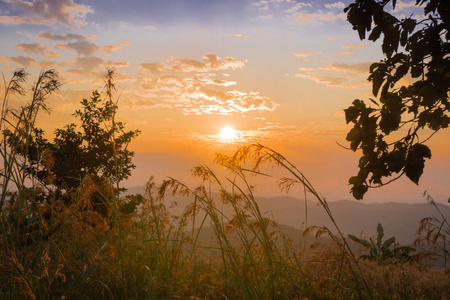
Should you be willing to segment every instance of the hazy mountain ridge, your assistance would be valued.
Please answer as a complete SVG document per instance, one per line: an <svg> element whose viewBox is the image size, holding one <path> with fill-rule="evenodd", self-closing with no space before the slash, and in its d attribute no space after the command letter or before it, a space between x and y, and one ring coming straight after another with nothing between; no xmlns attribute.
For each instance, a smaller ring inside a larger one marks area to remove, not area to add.
<svg viewBox="0 0 450 300"><path fill-rule="evenodd" d="M425 217L438 216L438 213L434 207L426 202L417 204L391 202L385 203L365 203L364 201L348 200L341 200L334 202L329 202L329 206L334 217L341 231L346 234L352 234L358 236L370 237L376 235L376 228L378 223L382 223L385 234L385 238L396 237L397 241L403 244L409 244L413 242L416 236L416 232L419 226L419 222ZM297 198L287 196L269 197L263 197L257 196L256 199L261 211L264 216L274 219L277 223L298 229L304 228L306 224L305 201ZM307 205L307 225L326 226L333 231L336 231L329 217L317 201L308 200ZM189 202L191 200L178 196L167 198L168 205L172 202L177 202L178 206L170 210L171 212L178 215ZM442 214L450 221L450 205L437 204ZM141 193L144 191L144 187L128 188L128 194ZM230 214L231 210L226 206L222 207L226 214Z"/></svg>

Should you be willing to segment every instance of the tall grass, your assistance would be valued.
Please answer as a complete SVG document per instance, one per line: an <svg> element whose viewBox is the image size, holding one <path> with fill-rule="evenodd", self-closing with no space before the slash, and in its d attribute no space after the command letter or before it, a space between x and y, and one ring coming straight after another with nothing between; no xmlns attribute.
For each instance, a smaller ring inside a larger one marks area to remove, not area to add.
<svg viewBox="0 0 450 300"><path fill-rule="evenodd" d="M2 161L1 178L1 195L0 204L2 259L3 275L7 283L7 293L11 297L17 297L18 290L14 286L21 285L20 293L31 298L36 298L36 279L33 272L39 260L45 259L46 248L33 247L38 237L33 234L39 222L38 214L42 212L39 206L38 196L44 192L43 187L37 184L34 176L28 172L27 161L32 135L35 129L36 118L41 110L50 111L46 104L46 97L58 90L61 85L58 78L58 74L53 70L42 71L37 78L37 80L28 92L23 86L28 76L24 69L17 69L9 81L4 80L4 87L1 118L0 122L1 140L0 153ZM30 95L31 100L20 107L12 110L8 105L10 97L14 95L22 96ZM39 158L39 164L45 163L45 153L35 153ZM41 236L45 235L51 228L40 227ZM25 247L28 251L23 251Z"/></svg>
<svg viewBox="0 0 450 300"><path fill-rule="evenodd" d="M280 153L258 144L241 147L231 156L217 154L215 164L228 171L225 175L204 164L193 168L192 173L200 182L197 186L191 187L173 177L158 184L151 178L147 184L144 195L121 196L121 163L114 148L115 163L112 178L102 188L88 176L81 180L79 187L70 192L70 201L61 200L58 194L52 193L51 184L45 185L27 170L27 155L38 110L47 109L44 98L58 89L60 85L55 71L43 71L33 89L30 103L17 110L9 109L8 100L13 94L27 96L22 87L27 74L22 70L17 70L10 81L5 82L1 124L2 188L0 212L1 239L0 258L0 299L304 299L424 299L449 297L450 280L444 269L429 269L418 263L379 265L370 261L362 261L355 255L335 220L326 199L318 192L299 169ZM287 174L277 181L281 191L289 192L295 184L302 188L307 212L307 196L311 198L326 211L335 228L305 226L302 241L298 244L284 235L278 224L261 211L251 182L254 176L270 176L265 166L279 168ZM114 70L108 70L106 77L106 98L110 106L109 117L105 119L105 126L112 130L118 126L115 119L118 99L114 99ZM112 214L100 215L93 208L92 195L103 191L104 202L111 206ZM172 213L172 204L168 203L173 195L181 195L190 201L179 214ZM322 248L307 250L306 237L313 240L313 233L316 237L326 235ZM46 156L45 150L37 154L42 164L56 163ZM208 244L202 236L211 231L214 239Z"/></svg>

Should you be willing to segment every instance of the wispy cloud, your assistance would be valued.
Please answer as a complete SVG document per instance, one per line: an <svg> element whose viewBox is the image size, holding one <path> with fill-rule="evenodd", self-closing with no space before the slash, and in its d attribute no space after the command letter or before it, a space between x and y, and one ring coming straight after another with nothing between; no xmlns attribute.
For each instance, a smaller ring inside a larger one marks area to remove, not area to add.
<svg viewBox="0 0 450 300"><path fill-rule="evenodd" d="M80 41L88 39L94 39L100 37L98 36L92 35L88 35L76 34L70 33L63 35L54 34L50 32L45 32L41 31L36 37L36 39L48 40L55 41L68 41L75 40Z"/></svg>
<svg viewBox="0 0 450 300"><path fill-rule="evenodd" d="M42 45L43 44L37 43L23 43L16 45L15 48L23 51L29 53L42 54L47 50L51 49L51 47Z"/></svg>
<svg viewBox="0 0 450 300"><path fill-rule="evenodd" d="M306 79L313 80L318 83L324 84L331 87L350 88L355 88L358 87L354 84L349 83L351 80L351 78L347 76L337 76L328 74L312 73L298 73L294 76Z"/></svg>
<svg viewBox="0 0 450 300"><path fill-rule="evenodd" d="M13 56L9 58L13 61L13 62L22 66L32 66L35 64L36 60L36 59L30 56Z"/></svg>
<svg viewBox="0 0 450 300"><path fill-rule="evenodd" d="M396 7L404 8L407 7L415 7L416 5L416 1L412 1L408 2L398 1L396 5Z"/></svg>
<svg viewBox="0 0 450 300"><path fill-rule="evenodd" d="M101 47L96 44L86 40L82 40L82 41L71 42L62 44L57 44L54 48L60 49L75 50L78 55L89 56L93 54L94 52L102 50L101 49Z"/></svg>
<svg viewBox="0 0 450 300"><path fill-rule="evenodd" d="M196 60L177 57L170 57L166 60L169 62L173 62L177 63L179 68L176 70L184 72L199 71L201 72L231 69L233 70L241 68L245 65L246 61L238 60L232 57L227 57L221 58L214 54L207 54L202 56L202 61Z"/></svg>
<svg viewBox="0 0 450 300"><path fill-rule="evenodd" d="M356 55L356 53L351 51L343 51L338 54L340 56L351 56Z"/></svg>
<svg viewBox="0 0 450 300"><path fill-rule="evenodd" d="M312 80L318 83L332 87L349 88L361 88L365 84L369 69L370 63L366 62L356 63L351 64L341 63L335 63L315 68L298 68L299 72L294 75L297 77Z"/></svg>
<svg viewBox="0 0 450 300"><path fill-rule="evenodd" d="M151 74L160 74L163 70L164 72L165 67L163 64L157 63L143 63L139 64L139 66L142 70L147 72Z"/></svg>
<svg viewBox="0 0 450 300"><path fill-rule="evenodd" d="M19 11L22 13L16 15L8 15L0 16L0 23L27 23L34 24L51 25L57 23L64 24L70 27L75 28L86 23L85 18L88 13L94 13L91 7L74 3L73 0L34 0L30 1L20 0L4 0L4 2L8 3L14 12Z"/></svg>
<svg viewBox="0 0 450 300"><path fill-rule="evenodd" d="M312 7L312 4L310 3L298 2L300 3L295 3L293 6L288 9L287 9L284 11L290 14L295 13L304 8L305 7Z"/></svg>
<svg viewBox="0 0 450 300"><path fill-rule="evenodd" d="M250 36L236 33L233 33L232 36L240 38L248 39L252 39L254 37Z"/></svg>
<svg viewBox="0 0 450 300"><path fill-rule="evenodd" d="M291 55L292 55L299 58L303 58L310 57L316 55L320 55L324 53L322 52L292 52Z"/></svg>
<svg viewBox="0 0 450 300"><path fill-rule="evenodd" d="M311 13L313 14L305 13L295 14L294 17L294 23L307 23L312 22L321 23L325 21L330 21L336 19L343 19L347 18L345 13L341 13L335 14L330 12L326 13L320 13Z"/></svg>
<svg viewBox="0 0 450 300"><path fill-rule="evenodd" d="M360 43L362 44L352 45L342 45L342 48L347 49L360 49L366 47L368 47L368 45L364 44Z"/></svg>
<svg viewBox="0 0 450 300"><path fill-rule="evenodd" d="M143 72L139 76L138 80L141 84L141 89L155 93L173 107L181 109L184 114L209 114L228 115L236 113L246 113L252 111L273 111L278 105L267 97L253 91L249 92L229 88L238 84L226 79L222 71L239 69L244 67L246 60L241 60L231 57L222 58L214 54L206 54L199 60L176 57L169 57L165 63L141 63L139 66Z"/></svg>
<svg viewBox="0 0 450 300"><path fill-rule="evenodd" d="M131 46L131 42L129 41L122 41L120 44L116 45L112 44L108 45L105 45L101 47L102 50L107 53L111 53L122 49L123 47L127 47Z"/></svg>
<svg viewBox="0 0 450 300"><path fill-rule="evenodd" d="M362 62L358 63L349 64L343 63L336 63L324 66L319 69L336 71L342 73L350 73L357 74L365 76L368 76L371 63L369 62Z"/></svg>
<svg viewBox="0 0 450 300"><path fill-rule="evenodd" d="M341 9L345 8L345 4L342 2L336 2L338 3L326 4L325 3L325 7L327 8L334 9L332 8L337 8Z"/></svg>
<svg viewBox="0 0 450 300"><path fill-rule="evenodd" d="M70 59L70 65L68 69L64 71L74 76L78 75L81 76L88 77L94 75L93 71L100 68L111 67L125 67L129 66L129 61L118 61L106 60L100 57L92 56L86 57L78 57Z"/></svg>

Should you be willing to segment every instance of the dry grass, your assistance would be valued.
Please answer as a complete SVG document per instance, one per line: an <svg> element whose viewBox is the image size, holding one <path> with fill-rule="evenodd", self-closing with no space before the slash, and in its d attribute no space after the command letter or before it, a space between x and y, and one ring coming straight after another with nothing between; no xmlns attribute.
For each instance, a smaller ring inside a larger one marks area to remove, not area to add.
<svg viewBox="0 0 450 300"><path fill-rule="evenodd" d="M199 179L198 187L190 187L175 179L171 178L159 184L149 180L145 195L127 199L120 199L110 181L99 184L86 177L79 186L63 199L35 182L32 175L23 171L24 161L19 159L25 150L38 107L45 108L45 95L58 88L53 75L48 77L49 85L18 114L11 115L7 103L8 95L12 93L24 94L21 88L26 73L20 70L6 86L2 114L1 130L9 129L17 139L17 143L7 145L4 134L1 143L3 164L0 221L1 230L0 243L0 299L7 299L301 299L447 299L450 288L449 274L442 268L427 267L419 262L409 263L388 262L383 264L360 259L354 255L334 219L328 204L301 172L282 155L261 145L251 145L238 149L233 156L218 155L215 163L228 169L228 175L218 176L210 167L203 165L193 168L193 175ZM278 181L281 190L288 191L295 185L299 185L322 206L334 223L335 228L306 228L305 235L312 233L328 236L328 242L319 249L307 250L304 243L296 244L286 238L274 221L262 215L253 193L251 177L260 175L264 165L282 168L287 174ZM192 201L179 216L172 215L166 201L168 194L179 194L191 197ZM109 205L103 214L95 210L93 195L102 192ZM208 225L216 239L212 245L203 245L198 239ZM224 213L224 207L231 208L232 214ZM129 211L134 202L138 209ZM49 160L42 152L43 161Z"/></svg>

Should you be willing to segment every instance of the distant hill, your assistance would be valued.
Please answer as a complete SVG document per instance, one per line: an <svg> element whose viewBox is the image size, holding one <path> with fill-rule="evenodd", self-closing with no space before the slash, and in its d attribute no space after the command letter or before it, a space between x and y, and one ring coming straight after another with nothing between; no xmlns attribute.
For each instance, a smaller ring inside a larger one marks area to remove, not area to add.
<svg viewBox="0 0 450 300"><path fill-rule="evenodd" d="M376 229L378 222L383 225L386 238L395 236L400 243L408 244L412 242L415 238L419 223L423 218L433 216L438 214L435 208L427 203L416 204L400 203L365 203L361 201L355 201L344 200L335 202L329 202L330 208L336 222L342 231L347 234L352 234L358 236L362 234L367 237L369 237L376 234ZM304 202L294 198L286 197L278 197L276 198L258 198L258 203L260 203L262 210L273 215L275 221L300 229L305 220L305 206ZM312 201L308 203L308 225L313 225L326 226L334 231L332 223L322 207ZM450 219L450 206L447 205L437 204L439 208L448 221Z"/></svg>
<svg viewBox="0 0 450 300"><path fill-rule="evenodd" d="M367 238L376 235L377 224L382 223L386 238L394 236L402 244L409 244L413 242L415 238L419 223L423 218L438 215L436 209L427 203L413 204L388 202L390 203L366 203L363 201L340 200L342 201L329 202L330 209L336 222L343 233L359 236L361 235ZM306 219L305 216L305 201L291 197L283 196L269 198L265 197L256 197L257 201L263 214L281 224L298 229L304 228ZM330 219L323 208L319 205L317 201L308 201L308 225L326 226L334 232L335 229ZM173 214L181 214L182 210L191 200L177 196L166 201L169 202L177 202L178 206L171 210ZM437 204L440 210L450 222L450 205ZM137 187L127 190L130 194L143 193L145 187ZM223 210L225 214L230 214L231 210L225 206Z"/></svg>

